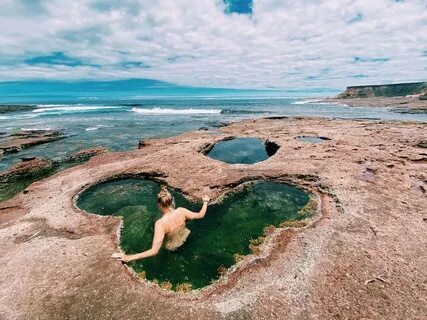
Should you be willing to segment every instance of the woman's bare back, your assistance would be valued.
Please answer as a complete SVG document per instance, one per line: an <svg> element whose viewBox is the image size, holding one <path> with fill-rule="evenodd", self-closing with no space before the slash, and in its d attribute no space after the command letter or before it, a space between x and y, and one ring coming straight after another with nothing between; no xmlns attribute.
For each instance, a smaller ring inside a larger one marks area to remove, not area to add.
<svg viewBox="0 0 427 320"><path fill-rule="evenodd" d="M131 255L127 255L121 252L119 253L113 254L112 258L116 258L124 262L128 262L156 255L162 245L164 239L166 240L165 244L165 248L172 251L175 250L184 244L191 231L186 228L186 220L199 219L203 218L206 212L209 200L208 196L204 195L202 199L203 201L203 205L199 212L193 212L185 208L179 208L171 210L173 199L170 194L163 191L164 194L158 198L162 199L167 196L168 200L167 206L158 201L159 207L163 213L163 217L156 221L154 228L154 234L151 248L143 252Z"/></svg>
<svg viewBox="0 0 427 320"><path fill-rule="evenodd" d="M185 208L177 208L164 215L158 221L162 222L162 223L164 227L165 234L173 233L178 229L184 226L187 219L185 210L182 210Z"/></svg>

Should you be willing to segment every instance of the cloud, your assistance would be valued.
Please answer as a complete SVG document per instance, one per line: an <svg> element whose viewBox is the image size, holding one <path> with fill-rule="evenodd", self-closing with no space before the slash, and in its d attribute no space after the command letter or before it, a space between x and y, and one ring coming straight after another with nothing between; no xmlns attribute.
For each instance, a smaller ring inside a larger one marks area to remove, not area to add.
<svg viewBox="0 0 427 320"><path fill-rule="evenodd" d="M31 79L84 79L107 80L135 78L147 78L194 86L246 88L294 88L343 87L347 85L426 80L427 57L422 44L427 43L427 3L423 0L400 1L388 0L308 0L302 1L280 0L120 0L37 1L23 0L0 0L2 4L0 15L0 81Z"/></svg>

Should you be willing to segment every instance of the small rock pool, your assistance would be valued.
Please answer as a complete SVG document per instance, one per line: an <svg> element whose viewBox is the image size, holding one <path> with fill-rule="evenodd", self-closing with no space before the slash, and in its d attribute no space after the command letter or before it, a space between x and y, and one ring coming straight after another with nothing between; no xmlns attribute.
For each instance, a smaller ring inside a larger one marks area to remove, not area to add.
<svg viewBox="0 0 427 320"><path fill-rule="evenodd" d="M268 141L264 142L261 139L249 137L250 138L232 138L220 141L215 144L212 149L205 153L211 158L231 164L252 164L263 161L275 154L279 148L277 144Z"/></svg>
<svg viewBox="0 0 427 320"><path fill-rule="evenodd" d="M309 143L321 143L326 141L331 140L330 138L318 136L298 136L296 139L302 142Z"/></svg>
<svg viewBox="0 0 427 320"><path fill-rule="evenodd" d="M185 244L176 251L171 252L162 248L157 256L129 263L139 276L158 283L162 288L179 291L201 288L210 284L219 278L222 273L246 255L259 253L259 246L265 235L275 229L270 226L304 225L302 220L314 213L306 208L310 206L310 194L292 185L265 181L259 181L247 184L225 197L222 202L209 206L205 219L189 221L186 226L192 231ZM161 216L156 204L156 196L160 189L160 183L148 179L136 178L125 178L106 182L90 187L77 198L78 207L93 214L122 216L124 224L121 234L121 247L128 254L141 252L151 247L154 222ZM176 206L182 206L195 211L200 210L201 204L189 201L177 190L170 189L175 198Z"/></svg>

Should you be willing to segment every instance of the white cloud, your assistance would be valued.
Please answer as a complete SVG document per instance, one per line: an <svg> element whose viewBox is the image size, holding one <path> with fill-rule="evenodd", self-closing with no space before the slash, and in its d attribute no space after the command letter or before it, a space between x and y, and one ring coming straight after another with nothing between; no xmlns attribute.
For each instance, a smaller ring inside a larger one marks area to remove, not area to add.
<svg viewBox="0 0 427 320"><path fill-rule="evenodd" d="M302 1L280 0L254 0L252 15L225 14L223 0L124 0L98 1L88 0L71 1L53 0L0 0L0 81L40 78L59 79L101 79L150 78L182 84L200 86L250 88L342 87L353 84L425 80L427 76L427 58L423 53L427 48L427 3L423 0L409 0L402 2L391 0L310 0ZM55 52L63 52L66 56L82 60L82 66L68 66L24 63L29 59L39 56L49 56ZM354 57L359 57L361 61L354 63ZM390 60L381 62L382 57Z"/></svg>

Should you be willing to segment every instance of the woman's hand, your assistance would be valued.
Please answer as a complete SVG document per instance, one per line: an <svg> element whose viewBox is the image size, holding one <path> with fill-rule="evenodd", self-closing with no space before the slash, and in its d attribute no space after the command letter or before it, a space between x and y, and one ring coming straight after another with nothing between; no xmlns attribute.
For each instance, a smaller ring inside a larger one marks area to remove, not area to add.
<svg viewBox="0 0 427 320"><path fill-rule="evenodd" d="M114 258L125 263L127 263L133 260L130 257L123 253L119 252L120 253L114 253L112 256L112 258Z"/></svg>
<svg viewBox="0 0 427 320"><path fill-rule="evenodd" d="M202 199L204 203L205 202L209 202L210 201L210 197L207 195L203 195Z"/></svg>

